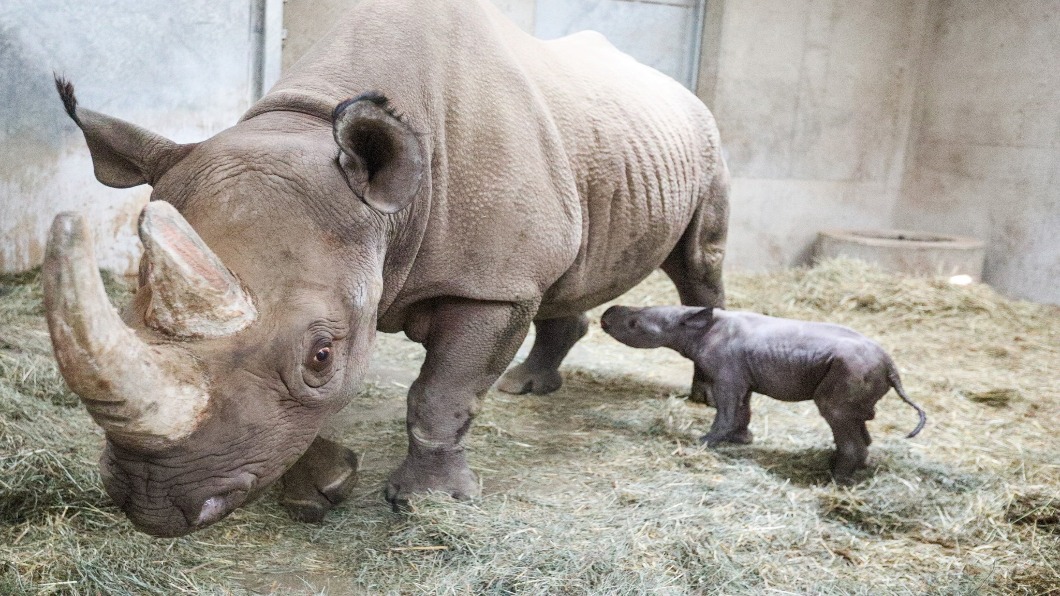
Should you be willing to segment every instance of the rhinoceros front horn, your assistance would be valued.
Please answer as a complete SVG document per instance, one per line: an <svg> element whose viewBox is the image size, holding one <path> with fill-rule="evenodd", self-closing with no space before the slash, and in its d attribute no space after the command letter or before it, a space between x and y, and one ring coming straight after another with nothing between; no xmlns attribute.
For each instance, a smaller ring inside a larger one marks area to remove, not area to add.
<svg viewBox="0 0 1060 596"><path fill-rule="evenodd" d="M43 269L43 280L47 321L60 371L70 388L79 395L95 421L107 431L109 437L128 446L146 450L161 449L181 441L193 432L206 412L209 399L206 379L201 368L188 352L176 345L149 345L122 321L106 295L98 270L91 237L83 218L75 213L65 212L56 217L51 228Z"/></svg>
<svg viewBox="0 0 1060 596"><path fill-rule="evenodd" d="M238 280L209 248L179 212L171 204L161 201L149 202L140 215L139 234L144 247L143 272L151 293L146 315L147 324L171 336L183 339L195 339L227 336L241 330L255 320L257 311L250 297Z"/></svg>

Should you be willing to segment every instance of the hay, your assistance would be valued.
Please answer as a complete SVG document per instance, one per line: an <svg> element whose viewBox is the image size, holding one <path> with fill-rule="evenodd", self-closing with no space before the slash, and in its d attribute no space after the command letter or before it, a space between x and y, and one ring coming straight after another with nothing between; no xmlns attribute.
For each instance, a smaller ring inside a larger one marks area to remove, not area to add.
<svg viewBox="0 0 1060 596"><path fill-rule="evenodd" d="M1060 447L1054 424L1060 415L1060 309L1002 299L986 286L953 286L939 280L894 277L854 261L830 261L812 269L728 277L730 307L850 325L881 341L896 358L908 392L929 411L929 426L914 440L901 439L916 419L893 395L882 400L874 424L869 468L852 488L837 487L829 482L830 435L812 405L753 397L755 444L707 451L695 442L709 425L714 411L685 401L690 367L672 352L625 349L594 328L572 355L562 390L540 399L489 392L470 438L471 463L483 479L484 497L466 504L433 494L416 500L407 514L392 513L378 494L386 475L403 457L403 396L423 351L402 337L380 337L377 373L347 411L341 439L366 457L362 482L355 497L320 525L294 523L269 494L208 530L181 539L158 540L137 534L103 495L96 466L102 436L57 377L41 312L37 276L0 277L0 594L194 593L685 594L712 593L940 594L961 593L1046 594L1060 592ZM677 295L658 273L619 300L626 304L673 303ZM128 299L118 283L110 283L114 298Z"/></svg>

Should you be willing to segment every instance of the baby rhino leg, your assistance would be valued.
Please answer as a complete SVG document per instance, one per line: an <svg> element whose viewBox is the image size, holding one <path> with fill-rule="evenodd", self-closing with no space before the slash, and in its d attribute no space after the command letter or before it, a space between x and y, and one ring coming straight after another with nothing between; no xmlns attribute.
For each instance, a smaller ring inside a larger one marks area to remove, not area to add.
<svg viewBox="0 0 1060 596"><path fill-rule="evenodd" d="M281 478L281 493L280 502L292 518L298 521L321 522L325 514L349 496L357 482L358 458L354 452L332 441L317 437L306 452Z"/></svg>
<svg viewBox="0 0 1060 596"><path fill-rule="evenodd" d="M868 446L871 442L864 420L845 418L830 417L826 416L826 420L831 428L836 445L836 452L833 460L832 473L836 482L842 484L850 483L854 472L864 467L867 459Z"/></svg>
<svg viewBox="0 0 1060 596"><path fill-rule="evenodd" d="M868 451L871 440L865 422L874 418L876 401L889 389L870 373L859 370L856 364L850 365L837 358L815 393L814 400L820 412L831 428L836 445L836 452L833 462L833 478L840 483L849 483L854 472L865 467Z"/></svg>
<svg viewBox="0 0 1060 596"><path fill-rule="evenodd" d="M751 416L750 407L751 391L742 389L720 389L716 384L710 388L715 398L715 402L717 410L714 421L709 432L699 439L711 448L721 443L750 444L753 440L752 432L748 428Z"/></svg>

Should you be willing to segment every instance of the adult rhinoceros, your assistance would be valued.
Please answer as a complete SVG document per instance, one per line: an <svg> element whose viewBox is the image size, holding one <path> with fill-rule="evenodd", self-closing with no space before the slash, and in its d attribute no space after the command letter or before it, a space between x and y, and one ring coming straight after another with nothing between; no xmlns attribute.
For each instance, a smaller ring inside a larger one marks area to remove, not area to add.
<svg viewBox="0 0 1060 596"><path fill-rule="evenodd" d="M120 319L105 299L84 222L77 214L60 214L53 225L45 263L46 308L61 373L107 434L100 465L107 491L139 529L157 536L179 536L217 521L283 476L283 500L296 517L317 519L347 494L354 472L349 451L317 435L326 419L348 403L367 367L376 331L403 332L426 347L426 360L408 395L408 456L390 478L385 496L393 502L433 488L462 498L478 491L461 446L479 399L504 371L533 322L538 333L530 356L500 381L504 391L544 393L559 388L558 364L588 327L583 311L623 293L660 265L669 274L687 305L721 306L728 177L713 116L695 97L672 80L635 62L594 33L545 42L532 39L504 19L486 0L365 0L234 126L201 143L180 145L121 120L78 107L70 84L57 80L66 109L85 134L99 181L118 188L150 183L154 193L138 224L145 250L136 299Z"/></svg>

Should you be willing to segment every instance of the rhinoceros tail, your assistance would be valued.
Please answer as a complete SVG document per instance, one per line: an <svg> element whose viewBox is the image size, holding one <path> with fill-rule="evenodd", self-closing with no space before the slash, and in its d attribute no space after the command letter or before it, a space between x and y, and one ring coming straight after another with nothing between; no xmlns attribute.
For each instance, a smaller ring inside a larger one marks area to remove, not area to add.
<svg viewBox="0 0 1060 596"><path fill-rule="evenodd" d="M903 387L897 370L893 362L888 358L887 367L888 365L888 379L900 398L916 410L919 417L919 422L912 432L911 431L905 438L913 438L923 429L926 423L926 414L923 409L909 398L905 392Z"/></svg>
<svg viewBox="0 0 1060 596"><path fill-rule="evenodd" d="M74 90L74 85L63 77L53 73L56 87L66 111L72 120L80 126L81 124L76 112L77 106L77 101Z"/></svg>

